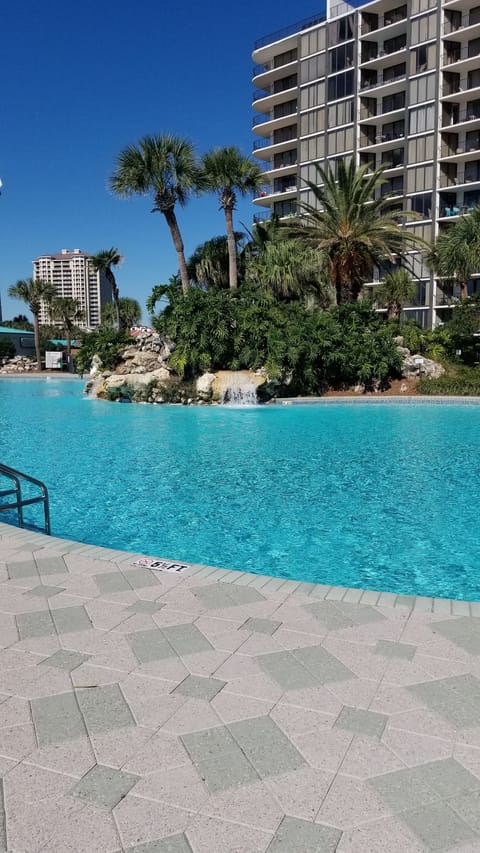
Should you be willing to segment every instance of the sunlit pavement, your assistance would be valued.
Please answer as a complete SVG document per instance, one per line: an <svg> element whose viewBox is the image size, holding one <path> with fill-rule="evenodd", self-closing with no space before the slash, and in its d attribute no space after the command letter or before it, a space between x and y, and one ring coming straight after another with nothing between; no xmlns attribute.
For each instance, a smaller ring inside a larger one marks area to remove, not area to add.
<svg viewBox="0 0 480 853"><path fill-rule="evenodd" d="M0 849L15 853L85 851L159 853L372 853L432 851L480 852L480 617L480 605L319 586L198 566L176 573L133 565L138 556L46 537L0 523Z"/></svg>

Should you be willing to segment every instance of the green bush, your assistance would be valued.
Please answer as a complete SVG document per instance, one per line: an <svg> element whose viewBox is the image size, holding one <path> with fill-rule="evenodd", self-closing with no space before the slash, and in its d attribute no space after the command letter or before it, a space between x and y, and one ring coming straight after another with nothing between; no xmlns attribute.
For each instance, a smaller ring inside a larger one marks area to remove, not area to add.
<svg viewBox="0 0 480 853"><path fill-rule="evenodd" d="M235 291L204 291L192 288L185 296L173 289L167 294L171 303L154 321L155 329L175 341L175 349L170 358L170 366L186 379L208 370L228 369L233 370L266 368L270 379L287 380L290 393L318 393L330 386L341 388L363 383L368 389L376 379L386 385L390 376L399 373L401 359L393 342L395 329L385 323L368 305L357 303L324 310L309 308L302 301L279 302L270 294L242 287Z"/></svg>
<svg viewBox="0 0 480 853"><path fill-rule="evenodd" d="M417 389L418 393L428 395L476 396L480 396L480 374L476 371L471 371L469 375L445 376L435 379L421 379L417 384Z"/></svg>
<svg viewBox="0 0 480 853"><path fill-rule="evenodd" d="M78 373L83 373L89 371L91 366L93 356L98 355L102 362L103 367L108 370L113 370L120 361L120 355L127 345L132 343L132 338L128 335L116 332L109 328L100 328L92 332L86 334L83 338L81 347L76 357L76 369Z"/></svg>
<svg viewBox="0 0 480 853"><path fill-rule="evenodd" d="M0 359L9 359L15 357L15 347L13 343L10 339L2 338L0 341Z"/></svg>

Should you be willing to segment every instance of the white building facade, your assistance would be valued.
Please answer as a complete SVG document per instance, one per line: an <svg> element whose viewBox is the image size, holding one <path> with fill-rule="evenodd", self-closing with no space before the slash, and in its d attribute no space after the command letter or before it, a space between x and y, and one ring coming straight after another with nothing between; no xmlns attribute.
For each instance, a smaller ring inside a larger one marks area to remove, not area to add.
<svg viewBox="0 0 480 853"><path fill-rule="evenodd" d="M389 195L392 211L413 210L418 218L404 225L430 243L480 201L480 6L469 0L376 0L372 2L328 6L324 14L257 41L253 55L254 68L254 154L265 167L265 187L255 200L257 218L269 218L273 212L281 217L297 213L299 201L316 203L304 181L317 181L314 164L335 167L335 161L354 159L358 165L387 166L382 194ZM418 287L414 302L403 314L429 328L447 320L458 293L434 278L419 252L409 258ZM375 288L383 273L379 269L366 287ZM476 275L469 284L471 294L480 286Z"/></svg>
<svg viewBox="0 0 480 853"><path fill-rule="evenodd" d="M60 253L49 255L43 255L33 261L33 277L53 284L56 297L70 297L78 301L85 318L77 324L82 328L89 329L97 327L101 321L101 309L103 305L112 301L112 291L103 271L97 272L93 269L91 261L92 256L77 249L72 250L62 249ZM47 324L51 322L47 306L43 304L39 320L41 324Z"/></svg>

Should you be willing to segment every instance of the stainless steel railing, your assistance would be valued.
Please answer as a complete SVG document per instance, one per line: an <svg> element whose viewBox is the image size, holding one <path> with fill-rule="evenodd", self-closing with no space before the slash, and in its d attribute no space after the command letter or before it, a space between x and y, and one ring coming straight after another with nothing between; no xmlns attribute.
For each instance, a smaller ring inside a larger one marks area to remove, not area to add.
<svg viewBox="0 0 480 853"><path fill-rule="evenodd" d="M0 489L0 512L10 510L17 510L18 527L25 528L25 523L23 509L27 506L39 503L43 503L44 515L44 530L47 535L51 534L50 524L49 501L47 488L44 483L37 479L1 463L0 464L0 476L9 479L13 484L12 488ZM33 497L22 497L22 481L27 482L41 490L40 494ZM38 526L28 523L29 528ZM6 498L13 498L13 500L3 500Z"/></svg>

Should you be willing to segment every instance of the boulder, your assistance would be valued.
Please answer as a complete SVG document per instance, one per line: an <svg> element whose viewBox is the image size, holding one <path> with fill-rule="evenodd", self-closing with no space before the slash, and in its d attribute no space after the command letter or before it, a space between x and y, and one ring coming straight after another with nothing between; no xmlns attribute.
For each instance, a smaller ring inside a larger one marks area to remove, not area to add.
<svg viewBox="0 0 480 853"><path fill-rule="evenodd" d="M137 351L130 363L133 368L140 367L147 371L156 369L160 362L159 354L149 351ZM135 370L131 372L136 372Z"/></svg>
<svg viewBox="0 0 480 853"><path fill-rule="evenodd" d="M198 378L196 382L196 390L197 394L201 400L207 400L211 399L212 393L212 386L215 380L215 374L207 372Z"/></svg>
<svg viewBox="0 0 480 853"><path fill-rule="evenodd" d="M445 368L440 364L432 360L419 355L409 355L403 358L402 371L402 377L406 378L413 377L417 378L421 377L438 378L445 373Z"/></svg>

